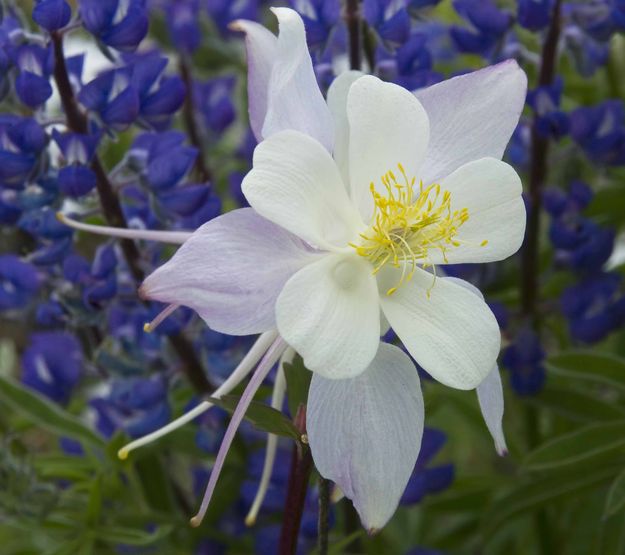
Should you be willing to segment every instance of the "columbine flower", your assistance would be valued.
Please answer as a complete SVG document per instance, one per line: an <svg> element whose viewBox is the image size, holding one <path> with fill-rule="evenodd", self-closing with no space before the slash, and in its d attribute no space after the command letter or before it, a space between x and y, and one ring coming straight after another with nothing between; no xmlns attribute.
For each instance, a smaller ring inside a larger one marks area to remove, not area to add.
<svg viewBox="0 0 625 555"><path fill-rule="evenodd" d="M417 372L407 353L378 339L390 325L419 364L443 384L462 389L478 388L480 403L499 452L506 451L500 424L504 403L496 361L501 341L496 319L476 289L459 279L442 277L439 265L500 260L512 255L521 245L526 220L519 178L512 168L499 160L519 118L525 97L526 77L513 61L438 84L414 95L401 87L350 71L333 82L326 103L316 83L300 17L290 9L274 9L281 25L278 39L254 22L237 22L247 36L251 126L258 140L252 171L244 178L243 191L251 207L233 211L209 222L188 237L173 258L146 279L140 294L153 300L194 308L213 330L236 335L263 333L250 352L215 395L225 394L259 363L227 430L199 513L191 522L200 523L235 432L255 392L274 362L296 350L314 373L308 398L307 430L315 465L323 476L333 480L354 503L367 530L380 529L392 515L414 467L423 431L423 401ZM204 403L161 431L130 445L121 454L192 419L210 404ZM149 232L115 231L118 236L150 238ZM160 232L152 237L175 242L185 238Z"/></svg>

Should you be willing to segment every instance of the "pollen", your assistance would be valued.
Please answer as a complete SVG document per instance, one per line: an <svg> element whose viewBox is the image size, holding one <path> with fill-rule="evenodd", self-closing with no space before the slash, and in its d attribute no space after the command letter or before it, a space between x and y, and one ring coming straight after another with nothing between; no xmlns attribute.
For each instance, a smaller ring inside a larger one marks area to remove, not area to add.
<svg viewBox="0 0 625 555"><path fill-rule="evenodd" d="M440 184L434 183L425 187L422 181L417 186L415 177L409 178L402 165L398 163L399 181L393 171L389 171L381 177L383 192L378 192L372 181L370 188L374 203L374 212L370 227L360 235L360 242L350 244L355 250L357 254L368 259L374 267L373 273L377 274L387 263L403 270L398 284L387 291L387 295L392 295L402 284L411 279L417 267L435 267L431 260L432 251L440 252L444 261L447 262L447 253L462 243L457 239L458 230L469 218L468 208L451 210L451 192L442 190ZM486 245L487 241L482 241L481 246Z"/></svg>

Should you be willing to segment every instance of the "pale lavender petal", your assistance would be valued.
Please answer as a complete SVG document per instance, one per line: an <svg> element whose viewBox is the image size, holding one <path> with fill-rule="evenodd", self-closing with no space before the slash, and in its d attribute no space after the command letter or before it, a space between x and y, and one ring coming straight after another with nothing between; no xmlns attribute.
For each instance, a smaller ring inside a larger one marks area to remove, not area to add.
<svg viewBox="0 0 625 555"><path fill-rule="evenodd" d="M302 19L295 11L287 8L271 8L279 22L279 33L276 59L270 76L267 103L267 112L262 134L265 139L278 132L289 129L299 131L312 137L322 144L329 152L333 152L334 138L334 127L330 111L318 86L306 40L306 33Z"/></svg>
<svg viewBox="0 0 625 555"><path fill-rule="evenodd" d="M420 176L426 184L436 182L450 174L465 163L485 157L501 159L507 144L518 123L525 101L528 77L513 59L472 73L462 75L421 90L415 93L427 112L430 123L430 140L424 164Z"/></svg>
<svg viewBox="0 0 625 555"><path fill-rule="evenodd" d="M226 457L235 435L256 392L271 369L288 346L279 336L264 356L246 387L232 416L219 449L199 511L191 520L191 525L195 527L199 526L207 510Z"/></svg>
<svg viewBox="0 0 625 555"><path fill-rule="evenodd" d="M409 358L399 347L380 343L378 353L366 371L355 378L336 380L326 379L314 373L309 392L307 411L307 432L315 465L322 476L335 482L353 503L366 529L372 532L381 529L393 515L411 474L420 449L424 420L424 406L417 371Z"/></svg>
<svg viewBox="0 0 625 555"><path fill-rule="evenodd" d="M144 298L187 306L195 310L213 330L233 335L249 335L275 328L275 302L286 281L297 271L316 258L298 238L260 216L251 207L227 213L205 224L193 234L169 261L146 278L140 291Z"/></svg>
<svg viewBox="0 0 625 555"><path fill-rule="evenodd" d="M498 367L496 365L493 369L476 389L480 407L486 425L493 438L498 455L503 456L507 454L507 448L503 431L502 422L504 411L504 401L502 383Z"/></svg>
<svg viewBox="0 0 625 555"><path fill-rule="evenodd" d="M248 80L247 84L248 94L248 104L251 128L256 138L259 142L263 139L262 131L267 111L269 82L272 68L277 56L277 49L278 39L264 27L256 22L244 20L239 20L231 23L231 28L245 33L245 38L248 68Z"/></svg>

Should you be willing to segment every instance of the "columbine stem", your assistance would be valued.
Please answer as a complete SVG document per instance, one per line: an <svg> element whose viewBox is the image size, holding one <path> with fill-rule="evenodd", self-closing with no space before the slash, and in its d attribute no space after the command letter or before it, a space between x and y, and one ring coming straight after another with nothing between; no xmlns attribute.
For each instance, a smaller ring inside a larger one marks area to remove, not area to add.
<svg viewBox="0 0 625 555"><path fill-rule="evenodd" d="M312 469L312 456L308 446L296 443L293 448L292 459L283 519L278 555L294 555L296 552L298 536L305 502L309 479ZM303 437L306 432L306 406L300 405L293 421Z"/></svg>
<svg viewBox="0 0 625 555"><path fill-rule="evenodd" d="M522 252L521 305L523 314L537 325L537 306L539 298L538 289L540 220L542 204L542 192L547 176L547 163L550 143L548 139L539 135L536 121L538 116L534 116L531 135L530 154L531 160L529 190L529 209L525 244ZM542 50L541 63L538 86L547 86L553 84L557 60L557 48L561 27L560 16L561 0L556 0L553 10L551 24L548 30Z"/></svg>
<svg viewBox="0 0 625 555"><path fill-rule="evenodd" d="M53 46L55 63L54 76L67 122L67 127L74 132L84 134L88 132L88 124L86 116L80 111L70 83L64 56L63 41L63 35L58 32L51 32L51 38ZM108 225L121 228L127 228L121 205L104 168L96 153L90 166L96 175L96 188L103 214ZM210 392L213 388L208 380L200 363L196 357L192 346L183 335L172 335L168 337L170 344L183 363L183 369L188 379L195 389L202 392ZM137 282L142 282L144 274L140 261L140 254L134 242L129 239L121 239L120 244L124 257L131 273Z"/></svg>
<svg viewBox="0 0 625 555"><path fill-rule="evenodd" d="M360 6L360 0L345 0L345 6L344 17L348 31L349 41L349 51L350 69L355 70L360 70L362 66L362 26Z"/></svg>
<svg viewBox="0 0 625 555"><path fill-rule="evenodd" d="M319 505L318 528L318 547L319 555L327 555L329 544L328 538L329 530L329 513L330 491L330 481L320 477L319 484Z"/></svg>

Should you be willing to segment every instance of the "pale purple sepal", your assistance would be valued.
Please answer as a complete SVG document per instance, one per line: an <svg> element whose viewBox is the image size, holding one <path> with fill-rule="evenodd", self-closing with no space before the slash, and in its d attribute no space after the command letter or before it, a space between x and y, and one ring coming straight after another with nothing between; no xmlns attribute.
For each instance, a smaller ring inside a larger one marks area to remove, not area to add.
<svg viewBox="0 0 625 555"><path fill-rule="evenodd" d="M377 355L367 370L355 378L338 380L326 379L314 373L310 387L307 410L307 431L315 465L322 476L335 482L354 504L366 529L373 532L383 527L394 513L414 467L420 449L424 419L424 405L417 371L408 356L398 347L381 343Z"/></svg>
<svg viewBox="0 0 625 555"><path fill-rule="evenodd" d="M234 29L244 32L247 56L248 70L248 104L251 128L258 142L263 139L262 130L267 111L269 82L271 71L277 56L277 38L263 26L255 22L246 20L237 20L230 26Z"/></svg>
<svg viewBox="0 0 625 555"><path fill-rule="evenodd" d="M464 164L485 157L501 159L510 138L518 123L525 102L527 86L527 77L515 60L509 60L478 71L456 77L415 92L427 112L430 123L430 142L420 177L427 185L445 177Z"/></svg>
<svg viewBox="0 0 625 555"><path fill-rule="evenodd" d="M260 216L251 207L230 212L210 221L195 231L170 260L145 279L140 292L144 298L191 307L196 311L213 330L233 335L246 335L260 333L275 327L275 302L286 281L298 270L317 257L298 238Z"/></svg>
<svg viewBox="0 0 625 555"><path fill-rule="evenodd" d="M499 455L503 456L507 454L507 448L503 431L502 422L504 411L504 402L502 382L500 376L499 369L496 365L492 370L476 389L480 407L486 425L494 441L496 450Z"/></svg>

